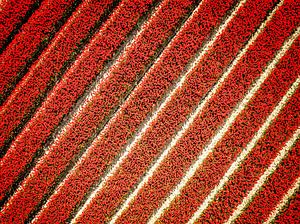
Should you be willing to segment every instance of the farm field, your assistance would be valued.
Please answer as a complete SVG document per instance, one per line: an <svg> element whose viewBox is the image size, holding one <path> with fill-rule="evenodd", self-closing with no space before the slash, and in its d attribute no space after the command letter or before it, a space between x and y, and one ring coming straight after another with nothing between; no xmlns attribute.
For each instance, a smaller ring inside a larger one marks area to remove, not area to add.
<svg viewBox="0 0 300 224"><path fill-rule="evenodd" d="M241 223L300 223L300 0L145 0L1 0L0 8L0 224L23 223Z"/></svg>

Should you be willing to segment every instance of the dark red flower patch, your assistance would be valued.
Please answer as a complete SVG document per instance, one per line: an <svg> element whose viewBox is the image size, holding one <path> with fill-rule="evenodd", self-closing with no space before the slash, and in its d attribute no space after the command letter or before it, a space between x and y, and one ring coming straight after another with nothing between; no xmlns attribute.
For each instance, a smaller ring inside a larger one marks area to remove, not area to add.
<svg viewBox="0 0 300 224"><path fill-rule="evenodd" d="M203 202L210 192L219 182L230 166L235 160L237 156L252 138L262 124L288 89L297 76L297 72L299 68L295 55L300 52L295 47L283 61L269 77L244 112L242 112L233 125L200 167L194 177L171 206L162 219L163 222L170 222L181 219L187 221ZM220 90L221 95L214 96L214 104L209 105L206 109L212 111L211 122L207 126L199 125L195 122L194 132L188 135L186 140L196 135L203 139L202 135L207 129L211 129L211 124L214 118L214 114L224 114L226 105L229 105L230 101L243 97L252 81L260 75L266 65L283 43L284 39L281 32L276 35L278 31L277 27L278 23L282 18L278 16L274 23L270 24L260 36L247 55L243 58L242 62L235 70L234 75L224 84ZM210 219L222 223L234 208L236 195L231 196L234 201L230 201L231 205L224 205L223 197L213 203L222 203L222 213L204 213L199 222ZM186 145L183 141L180 151L177 149L173 156L168 158L167 161L178 161L180 157L187 157L191 155L192 145ZM260 67L250 66L251 61L257 58L262 58ZM205 110L199 120L200 124L208 120L207 117L208 112ZM266 50L262 50L268 40L270 35L274 38ZM212 211L220 211L220 205ZM224 100L224 104L220 106L220 99ZM287 9L283 7L281 13ZM219 113L220 109L224 112ZM288 32L285 37L289 36ZM227 192L234 191L231 189ZM238 83L239 88L236 87ZM165 171L160 173L167 173Z"/></svg>
<svg viewBox="0 0 300 224"><path fill-rule="evenodd" d="M296 191L294 196L287 205L287 209L286 207L275 220L277 221L275 222L280 224L291 223L300 223L300 191L298 188L298 191ZM299 148L299 142L298 144L298 150Z"/></svg>
<svg viewBox="0 0 300 224"><path fill-rule="evenodd" d="M57 84L42 106L13 143L6 156L2 159L0 175L7 177L1 180L1 199L4 197L5 193L10 187L13 182L24 169L25 165L31 161L36 152L46 140L56 126L61 120L63 115L67 113L80 95L83 94L84 90L92 81L98 73L103 67L105 61L109 59L136 23L141 15L149 8L151 1L131 1L130 4L122 4L117 8L108 21L104 24L100 30L92 40L80 57L64 76L59 84ZM67 157L62 159L69 164ZM25 209L30 210L30 206L27 204ZM22 219L26 217L26 213L20 212L23 213ZM38 198L32 195L37 202ZM71 156L73 151L68 152ZM35 206L33 202L31 209ZM56 177L52 176L52 179Z"/></svg>
<svg viewBox="0 0 300 224"><path fill-rule="evenodd" d="M294 34L300 22L300 6L297 0L273 0L262 1L254 0L245 1L220 35L216 38L206 53L202 49L214 36L219 27L228 19L237 6L239 0L120 0L42 0L30 1L0 0L0 158L0 223L68 223L76 216L76 221L83 223L97 223L108 222L123 205L167 146L175 137L179 139L161 163L118 218L117 223L145 223L160 207L224 123L287 41ZM183 223L188 221L251 140L299 75L300 36L296 40L233 123L200 165L197 171L163 213L158 221L165 223ZM204 211L198 222L218 223L226 221L255 184L299 126L300 122L300 88L294 94L237 170ZM260 223L265 220L298 178L300 172L299 139L298 142L259 191L238 219L238 223ZM276 5L280 7L222 83L206 103L182 136L175 135L213 88ZM298 191L276 219L280 222L296 223ZM118 166L114 167L133 140L129 151ZM201 59L191 68L191 64L198 55L204 53ZM100 183L104 184L100 190L93 191ZM85 205L85 209L79 216L77 211ZM115 167L114 175L107 175ZM145 127L150 118L154 120Z"/></svg>
<svg viewBox="0 0 300 224"><path fill-rule="evenodd" d="M121 56L116 64L112 67L99 85L98 90L83 108L81 111L68 126L65 136L57 141L57 144L49 149L51 152L49 158L56 153L60 153L60 156L64 158L63 163L59 163L61 169L67 165L65 158L71 158L78 153L82 145L85 145L88 139L109 113L111 109L118 105L120 99L126 92L128 88L131 89L137 78L143 74L144 69L151 60L155 53L172 33L178 25L180 18L186 14L193 1L186 1L184 5L176 1L172 2L172 7L169 6L168 1L163 2L155 16L150 19L142 31ZM79 181L81 185L87 185L79 190L76 184L76 194L74 195L69 192L63 195L65 202L61 207L57 207L56 201L46 210L41 219L43 220L59 220L59 222L66 219L74 206L78 203L95 179L94 175L88 175L91 178L87 181ZM55 211L64 209L63 216L56 215ZM52 162L58 164L56 160ZM72 190L69 185L68 190ZM86 173L85 178L88 178ZM89 124L84 126L83 124Z"/></svg>
<svg viewBox="0 0 300 224"><path fill-rule="evenodd" d="M270 214L280 202L289 189L293 187L296 180L299 176L300 170L300 141L298 140L294 147L290 150L288 155L283 160L273 174L269 177L267 181L242 215L237 219L237 223L245 223L249 222L254 223L261 223L261 220L267 220ZM279 143L266 147L262 148L263 144L261 146L262 154L269 149L273 151L275 146L279 150L281 149L279 144L289 140L289 138L284 138L286 132L290 133L295 126L300 124L300 113L297 113L297 108L300 108L299 102L300 96L300 92L299 89L289 104L290 106L284 111L293 110L294 114L288 115L290 116L280 117L274 125L274 132L277 132L273 139ZM290 213L282 211L285 215L280 215L283 217L279 217L280 222L291 223L298 223L292 221L300 218L299 208L292 207L296 205L291 205ZM270 134L266 136L268 137L274 134L270 130ZM292 126L288 125L293 122ZM299 191L295 194L299 195ZM286 130L287 126L289 130ZM265 155L266 158L269 155ZM295 201L294 203L300 203ZM299 196L295 196L299 198Z"/></svg>
<svg viewBox="0 0 300 224"><path fill-rule="evenodd" d="M19 73L24 67L26 64L36 52L38 48L41 43L47 43L49 38L52 31L55 27L56 23L61 19L68 8L72 6L73 0L46 0L41 3L41 5L33 14L29 19L28 22L23 25L13 40L7 47L4 52L0 56L0 98L9 89L11 88L11 84L16 81Z"/></svg>
<svg viewBox="0 0 300 224"><path fill-rule="evenodd" d="M140 88L136 89L130 98L130 101L126 102L121 113L112 122L104 132L99 141L86 157L76 170L74 172L70 179L67 179L62 191L59 195L69 195L70 193L69 189L73 186L72 194L79 191L79 190L84 193L87 188L100 177L96 177L101 175L101 170L105 168L118 152L117 150L126 143L126 139L130 137L133 132L144 119L151 108L153 109L154 105L170 85L172 83L165 81L168 76L173 79L177 78L189 58L181 57L187 53L182 43L187 43L188 45L190 41L198 44L198 49L201 44L200 40L206 38L195 29L194 22L199 20L204 14L199 13L193 18L178 36L170 47L164 52L162 57L142 82ZM194 45L191 49L194 53L197 49ZM190 38L184 42L187 34ZM59 196L55 196L55 201L59 199ZM167 60L167 58L175 58L172 60ZM206 21L205 16L202 21ZM207 32L209 32L209 27L207 27ZM223 14L220 12L219 17ZM88 172L85 170L91 170Z"/></svg>
<svg viewBox="0 0 300 224"><path fill-rule="evenodd" d="M8 139L16 127L21 123L25 115L31 111L31 108L35 107L36 102L40 96L46 93L49 85L52 83L54 84L59 79L61 71L65 65L66 61L70 60L75 52L76 46L81 44L95 24L101 17L109 5L113 2L112 0L104 1L95 1L88 1L83 3L73 15L69 18L67 22L57 34L48 47L41 55L38 60L31 68L28 73L24 76L22 80L16 87L2 107L0 117L0 128L2 131L0 135L0 147L2 147L7 139Z"/></svg>
<svg viewBox="0 0 300 224"><path fill-rule="evenodd" d="M122 218L123 221L134 217L138 219L149 210L150 215L160 203L172 188L179 181L183 174L190 165L205 142L208 137L205 134L211 137L214 126L217 122L216 114L218 118L227 117L233 107L244 95L251 82L262 72L262 68L249 68L248 63L250 59L261 55L263 53L260 51L263 41L256 45L256 52L247 54L243 61L236 66L235 72L230 75L218 92L196 120L189 134L182 138L176 147L172 150L170 154L165 160L164 164L157 169L154 176L146 186L138 195L136 199ZM191 216L201 202L201 196L192 196L188 191L186 198L183 193L183 197L186 201L181 198L182 203L175 203L170 210L170 214L166 213L166 218L161 222L174 222L180 220L185 223ZM198 189L200 193L205 185L208 191L213 186L213 182L217 180L211 176L217 174L215 169L221 169L222 165L211 168L208 161L207 167L203 168L204 175ZM275 53L275 48L268 51ZM264 63L268 63L268 58L266 58ZM264 36L266 40L267 36L265 32ZM240 88L236 88L238 82ZM279 43L278 48L281 47ZM212 52L219 52L215 50ZM213 155L211 158L215 158ZM222 120L217 121L222 122Z"/></svg>
<svg viewBox="0 0 300 224"><path fill-rule="evenodd" d="M162 148L169 140L172 135L172 130L179 129L180 121L184 121L187 114L191 111L213 84L216 80L218 75L221 75L223 68L227 66L243 44L254 30L249 30L242 35L231 36L232 29L244 29L242 25L240 27L235 25L242 23L243 18L238 18L235 23L231 23L226 31L220 36L212 49L200 63L191 75L189 75L185 84L179 91L156 122L151 125L152 129L144 135L142 140L137 144L129 154L115 175L111 177L103 189L92 202L84 214L83 222L89 220L90 215L98 210L105 211L108 217L117 205L123 201L128 192L141 177L151 163L160 153ZM175 177L179 178L180 176L171 164L178 162L179 158L172 158L168 163L169 172L166 176L159 172L165 179L161 183L162 188L156 188L157 192L144 190L142 194L142 200L137 199L137 202L140 206L137 213L130 213L121 221L130 220L133 222L145 220L151 215L151 211L159 204L164 195L168 192L169 186L169 181L165 182L166 179ZM253 12L253 6L239 11L240 15ZM253 19L253 28L259 24L259 20L263 19L263 14ZM233 44L230 51L222 43L227 43L229 35ZM223 2L211 3L207 5L215 4L222 10L226 9ZM181 168L184 167L188 157L183 160L181 156L180 161ZM265 4L266 8L271 7L271 4ZM212 66L216 64L221 65L216 68ZM209 12L212 9L203 7ZM186 150L191 150L191 147L185 147ZM261 7L262 12L267 9ZM227 8L231 2L227 2ZM205 15L211 15L206 11ZM212 7L215 11L217 7Z"/></svg>
<svg viewBox="0 0 300 224"><path fill-rule="evenodd" d="M253 187L259 178L275 158L286 142L297 128L300 121L300 116L295 117L296 108L300 105L296 103L297 93L288 104L285 109L271 126L265 135L257 144L237 171L230 179L227 185L219 192L211 205L204 213L199 222L200 222L210 217L218 223L222 223L226 221L232 213L236 207ZM265 111L270 113L272 109L272 103L275 99L279 100L284 93L278 90L279 84L284 91L291 85L292 78L289 76L289 72L294 73L294 79L297 75L295 74L300 68L293 69L290 67L284 73L282 68L275 73L278 77L273 76L273 80L267 80L266 84L258 94L258 97L249 106L243 117L237 120L239 125L234 124L234 135L248 136L243 133L249 133L249 128L253 134L258 130L258 127L253 128L252 124L259 122L262 124L266 115ZM241 152L242 148L238 147L242 144L245 148L245 144L239 142L235 143L234 147L226 146L231 140L229 138L224 143L223 148L227 148L228 152L221 154L225 150L220 150L219 155L215 152L212 156L217 162L207 161L212 167L216 167L213 171L218 173L218 179L221 178L237 155ZM243 127L244 130L240 131L238 126ZM281 64L283 68L287 64ZM235 149L234 153L229 149ZM230 160L226 158L234 157ZM258 220L261 220L258 214ZM281 80L280 84L277 81Z"/></svg>
<svg viewBox="0 0 300 224"><path fill-rule="evenodd" d="M26 14L32 7L36 1L37 0L11 0L9 1L2 1L1 4L0 25L0 49L3 47L7 39L12 31L17 28L17 25L22 22Z"/></svg>

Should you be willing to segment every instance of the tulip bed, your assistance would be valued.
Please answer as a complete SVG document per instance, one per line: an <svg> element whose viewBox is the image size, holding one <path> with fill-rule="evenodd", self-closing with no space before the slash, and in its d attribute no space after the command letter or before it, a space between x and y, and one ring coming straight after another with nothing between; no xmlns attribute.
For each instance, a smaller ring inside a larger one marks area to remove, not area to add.
<svg viewBox="0 0 300 224"><path fill-rule="evenodd" d="M161 154L162 149L172 136L168 130L177 130L180 122L185 120L177 118L177 114L183 115L188 115L222 73L223 69L227 67L232 59L253 31L249 29L248 33L245 32L244 35L235 36L231 34L233 28L240 29L244 26L238 26L234 23L230 23L229 27L219 36L217 41L213 47L209 50L206 56L188 76L185 83L172 99L170 103L149 130L127 156L125 161L121 164L116 174L111 177L103 189L97 195L89 207L92 214L98 209L109 212L118 204L113 202L121 203L123 198L128 192L147 170L155 158ZM159 175L148 185L152 188L144 187L141 192L142 198L136 197L139 212L130 213L122 220L119 221L131 220L131 222L136 222L133 217L137 217L140 221L147 220L154 210L160 203L164 196L172 187L175 179L179 179L183 172L182 168L189 166L185 164L190 160L191 155L188 154L194 152L191 141L186 139L184 144L190 144L182 146L182 150L188 151L181 156L178 148L174 148L175 156L172 154L170 158L166 159L166 163L162 165L164 168L159 167L157 171ZM252 12L251 6L246 5L238 13L238 15L242 14L247 15L244 11ZM172 118L177 121L171 126L166 125L166 121L171 121ZM231 36L231 40L235 45L227 43L227 36ZM224 47L224 42L235 49L228 51L228 47ZM201 127L202 130L208 130L212 132L212 124L209 129L206 127ZM253 26L260 23L258 15L257 22L253 21ZM239 18L236 23L241 24L244 18ZM88 211L84 217L90 218ZM135 168L135 164L139 164L139 168ZM213 67L214 64L218 64L218 67ZM139 201L145 201L140 205ZM261 17L262 20L263 15L258 13ZM198 135L193 132L193 136ZM155 136L160 136L160 138L155 138ZM134 209L129 208L131 212ZM185 158L183 162L181 158Z"/></svg>
<svg viewBox="0 0 300 224"><path fill-rule="evenodd" d="M9 94L16 84L22 77L29 67L37 58L53 37L57 30L59 30L62 25L76 8L80 1L64 0L47 0L42 2L40 6L20 29L13 39L1 54L0 61L1 66L0 75L0 103L2 103Z"/></svg>
<svg viewBox="0 0 300 224"><path fill-rule="evenodd" d="M22 1L15 0L11 0L13 1L7 1L2 5L1 9L3 10L0 16L0 22L1 20L0 29L0 52L2 52L5 47L11 40L17 31L20 27L35 10L39 5L41 1L27 0Z"/></svg>
<svg viewBox="0 0 300 224"><path fill-rule="evenodd" d="M40 193L41 198L50 186L53 185L54 181L64 170L86 144L92 134L96 131L97 127L103 123L109 114L120 102L122 98L134 83L136 78L140 76L146 66L150 61L152 55L155 54L155 49L159 48L172 32L165 32L164 36L158 31L155 38L154 32L149 32L155 27L162 24L162 30L166 31L168 29L172 31L177 25L178 20L174 20L175 5L169 12L167 6L163 7L162 11L158 13L157 17L150 21L143 29L141 33L133 43L133 45L128 47L124 53L120 58L118 63L106 74L104 79L98 85L90 98L85 102L78 112L57 139L52 146L47 149L47 153L40 161L25 182L30 181L30 185L25 184L28 191L28 195L33 195L31 192L33 188L35 192L34 201L39 196L36 189L41 188ZM183 5L178 3L178 18L180 18L190 4ZM48 182L44 181L40 182L39 176L48 176ZM164 23L162 23L161 15L168 16L172 18L169 22L163 17ZM128 71L128 67L135 68ZM149 44L153 45L149 49ZM24 192L21 197L26 195ZM39 187L33 187L34 184ZM47 170L47 174L43 172Z"/></svg>
<svg viewBox="0 0 300 224"><path fill-rule="evenodd" d="M95 77L103 67L105 62L111 57L118 46L125 40L127 35L137 22L138 18L137 16L133 22L132 16L122 20L119 18L124 18L124 14L128 11L139 16L146 10L149 5L145 1L145 8L139 6L140 11L132 11L132 5L122 4L119 6L122 10L116 10L109 20L103 26L85 48L81 55L63 76L61 81L55 86L41 106L38 109L33 117L26 125L22 131L12 143L1 163L1 175L7 174L5 180L1 180L2 188L0 194L0 199L3 199L5 193L22 172L27 164L31 162L51 134L55 128L62 120L64 116L71 110L73 105L79 97L83 94L86 87L92 82ZM111 32L110 29L120 30L120 32ZM132 2L132 4L138 4L141 2ZM114 42L110 41L115 38Z"/></svg>
<svg viewBox="0 0 300 224"><path fill-rule="evenodd" d="M266 220L271 211L276 207L278 203L284 195L294 183L298 177L300 170L300 163L299 165L300 156L299 151L300 147L299 142L292 148L279 166L270 177L265 185L254 198L248 206L245 211L236 221L240 223L251 222L259 222L259 220ZM289 112L299 107L300 90L296 92L294 97L290 100L289 104L281 114L268 132L265 138L261 142L257 148L263 152L264 158L261 159L261 154L256 150L248 156L248 158L244 166L246 167L250 161L252 156L257 156L257 165L251 169L258 175L265 168L269 161L275 158L275 151L270 151L273 149L282 147L286 140L297 127L295 126L299 124L300 116L294 116L296 115ZM299 216L299 207L294 210L294 217L287 218L286 221L290 220L291 224L293 219L298 219L296 210ZM234 189L249 189L246 184L240 184ZM281 145L271 140L275 139L280 139ZM290 125L288 129L286 129L286 125ZM242 169L237 175L241 175ZM263 141L268 142L266 145ZM237 177L235 177L235 181L237 181ZM253 214L258 214L255 216L251 215Z"/></svg>
<svg viewBox="0 0 300 224"><path fill-rule="evenodd" d="M93 32L94 29L100 19L104 19L105 12L110 5L112 5L113 1L102 2L96 1L85 1L80 5L78 9L69 19L53 39L49 45L40 56L40 60L32 66L11 94L9 98L2 107L2 111L0 115L0 120L2 120L0 127L3 131L0 138L0 146L2 150L1 154L4 155L6 150L5 144L10 138L10 136L14 137L14 132L17 132L17 128L29 117L40 104L39 102L43 99L52 86L58 82L72 62L75 60L77 55L83 48Z"/></svg>
<svg viewBox="0 0 300 224"><path fill-rule="evenodd" d="M241 115L236 121L234 125L215 150L197 172L195 179L205 179L205 186L214 186L215 184L206 182L208 175L212 178L213 182L220 180L227 170L261 126L266 118L278 103L296 78L299 65L295 64L288 65L288 62L293 62L293 52L289 52L289 57L283 59L279 66L265 82L261 89L245 111ZM252 188L262 174L275 158L286 142L297 129L297 125L300 121L300 117L295 117L295 110L300 104L295 102L299 94L295 93L293 97L288 103L284 111L280 113L265 135L257 144L242 163L223 189L217 194L213 202L205 212L199 221L200 222L209 217L219 223L225 222L236 207ZM196 184L192 183L187 186L187 190L183 190L183 196L186 192L189 196L193 190L197 188ZM229 136L237 135L244 136L233 142ZM202 194L196 197L201 198L206 196ZM218 213L220 208L222 208L222 213ZM210 170L204 174L203 170ZM257 115L256 111L260 111L259 116ZM278 90L279 84L281 91ZM250 123L252 125L244 125ZM182 200L179 199L182 204Z"/></svg>
<svg viewBox="0 0 300 224"><path fill-rule="evenodd" d="M300 60L300 6L297 0L246 0L129 0L34 0L14 1L2 0L0 7L0 223L108 223L146 223L150 220L160 223L186 223L194 217L197 223L223 223L231 218L287 143L300 131L300 87L296 85L299 80ZM292 188L299 185L299 136L296 136L291 148L235 219L237 223L260 223L267 220L273 212L277 223L297 223L299 219L299 188ZM218 191L213 191L223 180L226 173L237 160L284 97L295 85L295 89L258 140ZM242 104L265 73L266 78L250 97L246 104ZM228 127L224 126L230 117L235 117ZM196 213L202 205L206 208L200 213ZM286 205L278 208L283 199ZM283 198L292 191L289 198Z"/></svg>

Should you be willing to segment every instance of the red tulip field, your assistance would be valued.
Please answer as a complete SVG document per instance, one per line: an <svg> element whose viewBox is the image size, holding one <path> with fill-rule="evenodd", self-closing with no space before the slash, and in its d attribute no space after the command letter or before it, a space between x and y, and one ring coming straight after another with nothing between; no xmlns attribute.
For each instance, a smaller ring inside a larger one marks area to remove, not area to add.
<svg viewBox="0 0 300 224"><path fill-rule="evenodd" d="M183 223L277 223L300 224L300 0L74 0L0 0L0 224L29 223L168 223L172 224Z"/></svg>

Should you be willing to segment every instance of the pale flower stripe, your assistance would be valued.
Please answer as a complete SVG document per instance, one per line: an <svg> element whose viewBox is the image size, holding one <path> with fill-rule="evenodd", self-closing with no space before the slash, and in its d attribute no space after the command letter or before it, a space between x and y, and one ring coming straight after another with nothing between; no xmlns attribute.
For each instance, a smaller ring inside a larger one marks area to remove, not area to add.
<svg viewBox="0 0 300 224"><path fill-rule="evenodd" d="M193 122L196 117L204 107L212 96L214 95L225 80L231 71L245 52L247 50L244 50L239 58L233 62L230 68L221 78L218 82L213 89L196 109L191 115L189 119L186 121L181 129L176 135L153 166L152 166L138 186L134 191L121 206L117 213L112 217L111 223L115 223L122 214L129 206L131 202L136 196L140 190L148 181L153 175L155 171L162 162L166 157L170 151L175 145L177 141L181 138L186 131ZM162 111L166 104L171 100L173 96L176 92L183 84L188 76L189 75L185 75L174 89L166 100L161 106L154 114L151 118L147 123L143 130L139 133L137 137L132 144L129 145L125 152L116 165L114 171L110 176L113 176L123 161L127 156L131 150L132 147L140 140L147 129L151 126L153 121L157 117L159 112ZM198 56L195 61L186 74L190 74L198 63L212 46L217 38L225 29L236 13L237 10L243 5L245 1L242 1L222 26L221 25L215 35L211 39L211 41L206 44L203 51Z"/></svg>
<svg viewBox="0 0 300 224"><path fill-rule="evenodd" d="M103 77L97 82L95 87L91 91L86 98L82 104L80 104L76 111L67 124L58 132L57 136L52 144L46 148L46 155L50 153L49 148L58 143L62 137L64 137L65 133L71 128L73 123L76 122L76 118L80 117L84 109L89 106L92 101L99 91L102 83L106 80L110 73L114 68L119 66L122 61L122 58L128 57L128 51L134 46L135 40L141 36L144 31L149 25L157 15L158 11L161 9L163 4L161 2L155 9L149 20L145 20L141 26L137 33L132 40L128 41L125 46L124 49L116 61L108 71L104 73ZM95 144L96 140L94 140L92 144L86 151L78 161L72 170L68 174L64 180L62 181L54 192L53 195L56 195L64 184L66 179L67 179L72 175L78 164L80 164L86 157L88 153L90 148ZM47 208L52 199L52 195L47 202L44 205L37 215L33 220L34 223L39 217L43 211L43 210ZM79 59L76 60L76 62L84 56L80 55ZM100 33L101 33L104 28L100 29ZM94 38L92 42L95 42ZM108 126L106 125L104 129Z"/></svg>
<svg viewBox="0 0 300 224"><path fill-rule="evenodd" d="M274 222L276 218L279 214L284 208L291 199L294 194L299 190L300 186L300 177L298 177L293 186L284 196L280 202L275 209L275 210L272 211L267 221L264 222L264 224L269 224Z"/></svg>
<svg viewBox="0 0 300 224"><path fill-rule="evenodd" d="M272 62L263 73L252 88L231 115L219 132L214 136L209 145L207 145L203 151L199 156L197 160L190 168L184 177L171 193L168 198L167 198L159 209L153 215L149 221L149 223L154 223L158 219L159 219L164 212L170 205L175 198L180 195L181 191L188 182L194 175L199 167L207 157L213 150L216 145L223 137L227 131L233 123L238 115L243 111L248 103L254 95L259 89L264 81L269 76L276 65L282 57L290 47L295 39L299 36L300 28L298 28L296 33L285 43L283 47L276 56Z"/></svg>
<svg viewBox="0 0 300 224"><path fill-rule="evenodd" d="M292 148L294 144L298 139L300 134L300 128L298 128L295 132L293 136L286 144L284 148L280 151L275 159L268 168L259 179L257 182L248 194L243 200L242 203L238 205L236 209L230 217L226 223L226 224L233 223L241 214L244 211L255 196L260 190L261 188L267 180L274 172L278 167L282 160L286 157L288 153ZM238 168L241 163L240 164L234 164L237 166L233 168L236 170Z"/></svg>
<svg viewBox="0 0 300 224"><path fill-rule="evenodd" d="M79 217L91 201L96 195L103 187L109 178L113 176L124 160L128 155L133 147L142 137L143 135L157 117L160 111L162 111L165 107L170 101L172 97L176 92L185 82L187 76L196 66L200 60L210 48L212 44L210 40L210 42L204 46L201 52L198 57L196 57L188 68L188 70L176 84L172 90L168 95L169 95L161 104L158 108L148 120L141 130L136 136L132 142L127 146L123 154L122 154L117 162L110 171L103 179L98 187L94 191L88 199L75 218L72 222L75 222L77 216ZM196 13L200 10L200 6L202 5L204 1L202 1L193 12L185 23L177 34L163 52L167 52L172 45L175 39L184 29ZM164 54L161 55L154 64L151 69L154 69L155 66L159 61ZM111 122L114 120L116 116L110 121ZM211 38L215 40L215 37Z"/></svg>
<svg viewBox="0 0 300 224"><path fill-rule="evenodd" d="M24 181L25 185L28 180L34 176L37 171L38 166L43 163L43 159L51 152L49 149L57 145L60 140L64 138L66 132L71 128L72 124L77 116L81 113L82 109L82 104L80 106L72 118L71 118L69 123L63 125L61 129L58 132L53 142L48 146L44 148L45 152L43 156L38 161L35 167L31 171L28 176ZM49 54L50 50L54 48L57 41L65 35L67 35L63 33L67 31L68 25L72 26L72 21L78 17L83 7L85 7L90 3L85 1L83 5L82 3L76 12L64 26L62 30L51 44L47 49L42 55L35 67L43 63L45 57ZM73 72L79 65L79 61L84 60L85 57L87 57L89 50L94 42L99 39L99 35L102 35L103 31L108 26L106 22L101 29L91 41L84 50L82 54L79 55L78 59L74 61L74 62L67 72ZM60 88L58 83L50 93L46 100L38 110L31 120L33 120L38 117L46 111L46 107L42 107L47 104L48 100L55 96L57 88ZM24 129L12 144L10 148L7 153L7 156L14 151L19 139L31 131L30 128L30 121L24 128ZM23 189L22 185L19 185L16 191L10 198L4 208L8 207L12 202L17 195L22 194ZM0 167L4 165L4 160L0 160ZM25 86L28 81L27 79L21 84ZM117 8L114 13L116 14L121 9ZM65 81L62 77L61 83ZM44 204L43 208L46 206Z"/></svg>
<svg viewBox="0 0 300 224"><path fill-rule="evenodd" d="M41 64L43 64L46 59L47 59L48 55L56 46L58 42L62 38L66 36L69 28L74 24L74 20L78 17L80 16L82 9L83 8L88 6L89 2L83 2L85 3L81 4L77 11L74 13L63 27L61 31L59 31L57 35L54 39L50 44L48 48L44 51L38 59L38 62L31 68L30 69L28 73L29 75L25 76L25 77L16 88L17 88L13 93L21 91L28 83L33 75L35 75L35 70L39 68ZM15 94L11 94L8 98L0 112L0 114L5 114L7 110L9 105L14 101Z"/></svg>
<svg viewBox="0 0 300 224"><path fill-rule="evenodd" d="M170 100L170 97L165 99L165 100L153 114L151 118L147 120L147 122L136 136L132 143L127 146L124 153L120 157L120 158L117 162L109 172L102 180L100 184L93 192L71 222L72 223L76 223L76 219L78 219L86 208L91 202L92 199L96 196L100 189L102 189L107 180L115 173L117 169L120 165L122 161L126 158L129 153L129 151L136 143L136 142L140 140L142 136L145 132L150 126L150 125L157 116L158 114L165 106ZM182 32L194 15L198 10L203 1L202 1L189 17L185 23L178 32L172 39L159 58L158 57L152 66L145 76L147 78L147 74L151 73L161 59L165 54L171 47L176 39L177 36ZM102 135L100 134L95 140L86 152L81 158L77 164L78 164L86 157L88 153L97 143L97 141L101 140ZM185 76L177 82L174 88L169 95L174 95L175 91L180 87L181 87L184 82L186 77ZM106 130L109 126L109 124L113 123L118 115L120 114L123 107L120 107L116 114L114 116L108 123L102 131ZM197 60L194 60L189 69L189 71L195 67L198 62ZM128 101L130 100L132 95L137 91L137 87L129 97ZM140 84L143 84L144 78Z"/></svg>
<svg viewBox="0 0 300 224"><path fill-rule="evenodd" d="M82 113L82 111L87 105L95 94L95 87L89 94L87 98L76 110L74 114L67 123L59 126L61 128L55 136L54 140L49 146L45 147L45 153L43 157L38 160L37 166L44 157L50 153L49 149L52 147L57 145L60 140L64 138L66 132L71 129L72 125L77 117ZM80 66L79 62L83 60L88 57L90 49L92 48L94 43L99 39L102 34L103 36L103 30L107 29L108 25L107 21L101 28L99 32L96 33L84 50L78 57L74 62L70 68L66 72L66 74L74 72L78 66ZM41 106L31 120L33 120L38 117L42 114L45 113L46 109L44 106L48 103L49 99L53 99L61 85L59 84L67 81L64 76L61 81L56 85L54 87ZM55 47L56 42L65 35L63 32L67 30L68 26L65 26L53 43L50 46L43 54L35 67L41 64L45 58L47 54L49 54L50 50ZM16 142L25 135L30 132L31 132L30 127L31 123L29 122L24 128L24 129L15 140ZM85 5L90 3L88 2L84 4L83 3L80 7L72 17L71 24L73 19L75 19L81 12L82 8L87 6ZM112 13L113 18L110 18L110 20L113 20L116 14L121 11L120 6ZM15 149L17 143L13 142L10 148L12 148L6 153L8 154L12 152L12 149ZM28 83L28 79L27 79L22 82L23 87ZM125 48L129 46L131 42L127 43ZM1 160L0 165L3 165L3 160ZM104 77L100 80L101 84L104 78ZM31 173L28 175L33 175L31 170ZM9 98L8 100L14 100Z"/></svg>
<svg viewBox="0 0 300 224"><path fill-rule="evenodd" d="M300 79L298 78L293 84L286 94L268 117L257 133L255 135L233 164L230 167L218 184L211 192L206 198L202 204L194 214L190 220L189 219L189 223L193 223L201 216L204 211L210 204L218 193L225 185L229 180L230 176L234 174L234 173L255 146L259 140L263 136L265 132L269 127L273 120L277 117L280 112L284 107L290 98L294 93L298 87L299 85Z"/></svg>
<svg viewBox="0 0 300 224"><path fill-rule="evenodd" d="M143 32L156 15L158 9L160 9L162 4L160 4L155 10L151 17L148 21L144 21L142 25L135 36L131 40L129 39L125 45L124 49L118 57L114 63L109 69L108 71L104 73L100 80L96 80L96 83L90 91L82 103L76 109L74 114L72 115L67 124L66 124L59 130L57 135L54 141L50 146L45 149L45 155L50 154L49 149L59 143L60 139L63 139L66 133L72 128L74 123L76 123L78 118L82 115L83 111L90 106L94 99L98 94L101 89L101 84L109 79L111 72L114 68L119 66L122 61L122 59L128 57L128 51L135 45L135 40L141 36ZM111 25L107 21L100 30L94 37L84 50L83 54L80 54L78 59L74 62L70 70L74 70L81 64L78 62L83 60L89 55L90 49L94 48L94 43L98 40L106 29ZM113 12L112 16L108 21L113 21L118 13L122 11L122 6L126 4L125 2L121 2L121 3ZM55 91L52 91L54 96L56 94ZM84 153L83 157L87 154Z"/></svg>

